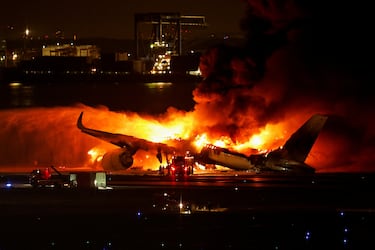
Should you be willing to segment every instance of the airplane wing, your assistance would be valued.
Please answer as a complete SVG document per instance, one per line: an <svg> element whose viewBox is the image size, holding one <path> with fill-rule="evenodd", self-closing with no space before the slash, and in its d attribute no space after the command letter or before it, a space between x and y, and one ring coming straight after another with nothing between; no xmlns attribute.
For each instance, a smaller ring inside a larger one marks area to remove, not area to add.
<svg viewBox="0 0 375 250"><path fill-rule="evenodd" d="M139 138L127 135L115 133L111 133L103 131L93 129L85 127L82 122L83 112L81 112L79 117L77 121L77 126L82 132L90 135L97 138L123 148L127 148L130 152L135 153L138 149L149 150L155 149L159 152L162 151L168 154L174 153L177 149L176 147L170 146L164 143L158 143Z"/></svg>

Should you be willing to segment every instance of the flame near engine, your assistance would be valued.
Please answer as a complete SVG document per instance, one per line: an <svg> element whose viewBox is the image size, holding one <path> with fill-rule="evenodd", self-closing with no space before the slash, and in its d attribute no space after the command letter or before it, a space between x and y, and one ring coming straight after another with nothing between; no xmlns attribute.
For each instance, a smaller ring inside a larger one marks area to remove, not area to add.
<svg viewBox="0 0 375 250"><path fill-rule="evenodd" d="M96 108L80 105L74 107L34 108L0 111L0 119L3 125L0 134L2 145L0 155L2 164L21 164L37 162L41 164L82 165L95 165L103 154L116 147L84 134L76 128L76 119L81 111L85 111L84 124L88 127L110 132L127 134L161 143L169 138L192 139L197 150L207 143L223 146L247 154L253 149L272 149L282 145L291 134L295 130L314 113L334 114L319 136L306 162L320 171L375 171L374 154L375 140L373 111L375 99L370 88L374 75L366 59L372 47L369 25L373 23L371 15L364 14L352 20L351 13L369 11L370 7L348 4L335 0L329 2L315 1L305 5L303 1L247 0L247 12L241 24L247 36L247 44L243 48L224 44L212 47L201 57L200 70L204 79L193 92L195 104L193 111L182 111L171 107L162 116L141 115L131 112L114 112L104 108ZM136 152L134 165L157 169L159 163L152 152Z"/></svg>
<svg viewBox="0 0 375 250"><path fill-rule="evenodd" d="M166 114L157 117L147 116L140 116L136 113L128 112L122 113L80 105L76 107L37 108L29 108L18 110L1 111L0 116L5 125L0 134L4 146L1 151L2 159L1 165L8 164L31 164L35 162L44 165L81 166L97 166L105 153L118 147L111 144L104 142L80 132L76 126L76 120L81 110L85 111L84 122L86 126L115 133L122 133L157 142L165 142L169 139L174 139L178 138L193 141L194 146L191 150L199 151L206 144L212 144L245 152L252 148L270 148L278 146L286 136L288 131L283 129L283 124L268 126L251 137L237 137L235 142L228 134L223 133L217 138L218 132L210 133L198 117L196 111L184 112L170 108ZM134 166L145 166L151 169L157 169L160 164L155 156L155 152L138 151L134 158Z"/></svg>

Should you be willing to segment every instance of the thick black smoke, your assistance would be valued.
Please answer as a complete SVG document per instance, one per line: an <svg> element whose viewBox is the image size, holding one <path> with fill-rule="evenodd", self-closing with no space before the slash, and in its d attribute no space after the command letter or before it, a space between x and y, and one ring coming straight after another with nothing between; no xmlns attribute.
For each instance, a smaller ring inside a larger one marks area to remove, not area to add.
<svg viewBox="0 0 375 250"><path fill-rule="evenodd" d="M254 131L248 130L248 135L268 123L276 123L297 117L307 117L313 113L327 113L339 118L340 133L345 139L345 143L340 143L340 150L332 145L337 157L342 156L360 159L366 156L361 152L368 152L368 148L374 149L373 117L374 97L371 85L374 81L373 66L374 45L372 35L373 14L371 14L371 6L365 1L310 0L306 1L290 0L281 1L273 0L248 0L246 14L241 25L246 34L246 47L230 47L222 44L210 49L201 59L201 70L205 79L194 92L197 111L205 110L205 116L211 118L207 125L213 130L227 131L234 141L245 129L254 128ZM333 130L337 135L337 127L327 126ZM340 162L347 161L340 158Z"/></svg>

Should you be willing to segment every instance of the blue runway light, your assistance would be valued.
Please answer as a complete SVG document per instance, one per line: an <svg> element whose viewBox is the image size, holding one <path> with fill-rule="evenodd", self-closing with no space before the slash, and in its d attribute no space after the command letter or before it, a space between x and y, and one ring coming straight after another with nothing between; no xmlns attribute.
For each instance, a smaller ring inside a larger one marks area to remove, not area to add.
<svg viewBox="0 0 375 250"><path fill-rule="evenodd" d="M308 230L305 235L305 239L308 240L311 238L311 234Z"/></svg>

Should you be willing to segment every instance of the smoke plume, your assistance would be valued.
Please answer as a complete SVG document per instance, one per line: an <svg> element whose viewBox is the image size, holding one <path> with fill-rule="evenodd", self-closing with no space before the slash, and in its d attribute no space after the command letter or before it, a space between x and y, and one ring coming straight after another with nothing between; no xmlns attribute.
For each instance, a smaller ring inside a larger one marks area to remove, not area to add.
<svg viewBox="0 0 375 250"><path fill-rule="evenodd" d="M326 171L337 171L336 166L343 171L359 170L363 171L375 169L373 162L374 158L369 152L374 149L373 115L374 99L370 87L373 80L372 68L373 42L371 33L372 15L368 12L371 8L365 3L334 1L248 0L246 14L241 25L247 36L246 47L238 48L220 45L211 48L202 56L200 64L204 80L193 93L197 103L195 110L198 116L210 118L202 119L210 130L225 131L233 139L251 135L267 124L274 124L285 122L290 124L290 129L297 127L296 120L300 123L314 113L325 113L333 116L325 129L326 131L317 143L318 152L312 152L312 158L319 159L317 168Z"/></svg>

